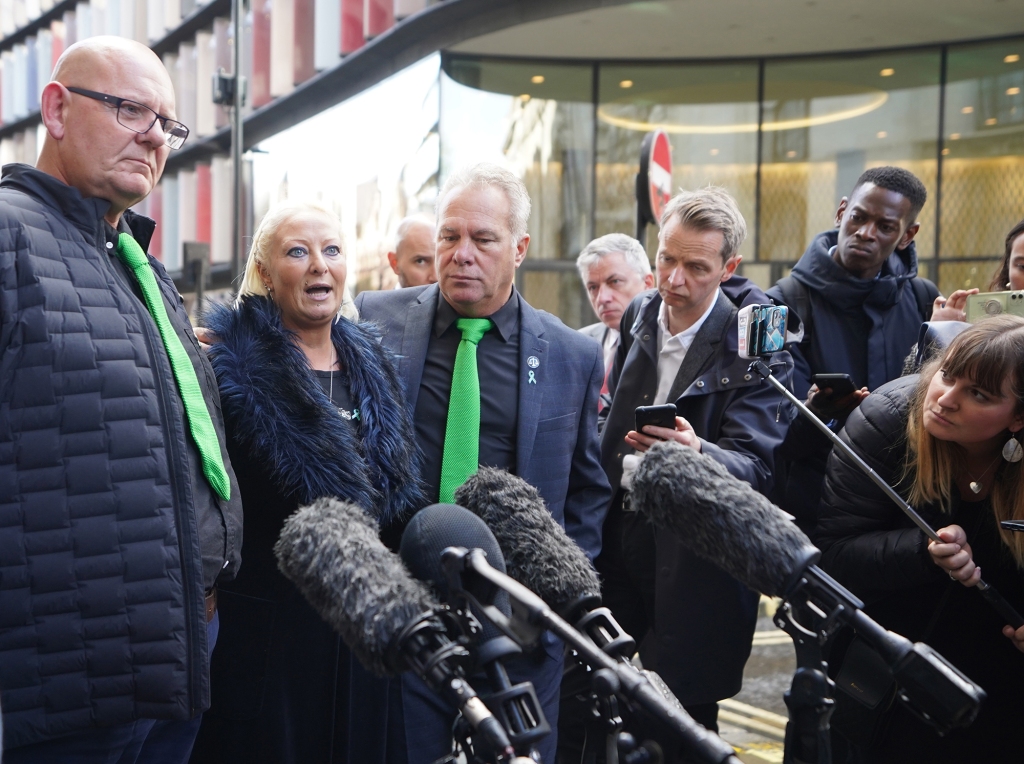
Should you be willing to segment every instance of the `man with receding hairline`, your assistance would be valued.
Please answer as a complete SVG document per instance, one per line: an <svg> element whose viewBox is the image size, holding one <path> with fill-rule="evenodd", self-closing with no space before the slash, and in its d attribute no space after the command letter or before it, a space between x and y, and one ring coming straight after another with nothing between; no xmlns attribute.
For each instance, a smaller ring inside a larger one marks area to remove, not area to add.
<svg viewBox="0 0 1024 764"><path fill-rule="evenodd" d="M398 288L430 285L438 281L434 263L435 241L434 221L422 216L411 216L403 219L397 227L395 246L387 255L391 268L398 278Z"/></svg>
<svg viewBox="0 0 1024 764"><path fill-rule="evenodd" d="M0 187L0 405L5 413L0 442L0 680L6 762L187 762L209 695L208 658L217 636L216 584L234 577L240 563L242 509L227 454L215 375L196 341L176 290L160 263L144 253L155 229L153 221L129 211L159 182L169 151L182 145L189 130L176 119L173 87L160 59L147 46L121 38L96 36L67 48L41 95L41 116L46 133L37 166L6 165Z"/></svg>

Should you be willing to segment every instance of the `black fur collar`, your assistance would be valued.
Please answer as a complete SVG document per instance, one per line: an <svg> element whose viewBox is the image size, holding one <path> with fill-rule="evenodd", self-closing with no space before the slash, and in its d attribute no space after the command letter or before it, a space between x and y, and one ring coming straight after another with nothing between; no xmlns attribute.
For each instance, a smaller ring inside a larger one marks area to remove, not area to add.
<svg viewBox="0 0 1024 764"><path fill-rule="evenodd" d="M221 339L209 352L218 380L224 412L235 438L263 463L283 493L297 498L301 506L328 495L359 504L383 526L420 509L425 503L419 479L419 459L413 426L406 410L401 387L389 354L365 325L357 325L343 318L332 326L332 338L342 364L349 377L352 400L359 409L362 422L362 441L353 437L352 430L324 394L305 357L282 324L278 308L266 297L246 295L237 309L213 305L205 317L205 324Z"/></svg>

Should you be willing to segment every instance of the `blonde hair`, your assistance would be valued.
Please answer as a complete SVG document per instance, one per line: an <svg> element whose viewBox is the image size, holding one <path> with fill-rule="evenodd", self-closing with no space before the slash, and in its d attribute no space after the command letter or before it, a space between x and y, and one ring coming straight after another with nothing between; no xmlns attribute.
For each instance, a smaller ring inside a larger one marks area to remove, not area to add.
<svg viewBox="0 0 1024 764"><path fill-rule="evenodd" d="M730 193L723 188L711 185L692 191L682 190L668 202L662 214L661 223L662 227L674 217L680 225L698 231L719 231L723 236L723 242L720 254L724 263L737 254L747 234L747 226L735 200Z"/></svg>
<svg viewBox="0 0 1024 764"><path fill-rule="evenodd" d="M276 205L267 212L254 232L236 301L236 306L245 295L270 296L259 270L259 264L266 264L274 236L280 226L293 216L303 212L319 212L337 224L340 233L341 224L336 215L325 207L311 202L287 200Z"/></svg>
<svg viewBox="0 0 1024 764"><path fill-rule="evenodd" d="M958 470L965 469L965 451L958 444L932 437L923 426L924 401L933 376L941 371L954 378L969 378L982 389L1001 396L1005 379L1010 381L1011 397L1016 401L1015 414L1024 414L1024 317L1002 315L982 320L956 337L942 356L933 360L922 369L919 382L912 396L907 428L908 453L904 476L912 479L909 501L913 505L938 503L943 512L950 512L952 485ZM1005 520L1024 520L1024 461L1013 463L1001 461L997 468L990 498L996 523ZM1000 529L1001 538L1013 555L1019 568L1024 568L1024 535Z"/></svg>

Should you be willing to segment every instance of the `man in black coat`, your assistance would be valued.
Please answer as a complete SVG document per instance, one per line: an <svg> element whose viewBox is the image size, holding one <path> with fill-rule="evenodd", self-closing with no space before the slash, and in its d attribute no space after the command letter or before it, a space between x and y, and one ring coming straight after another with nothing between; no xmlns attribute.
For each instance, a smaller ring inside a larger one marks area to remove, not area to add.
<svg viewBox="0 0 1024 764"><path fill-rule="evenodd" d="M612 405L601 413L605 418L601 448L602 464L617 492L604 527L604 551L596 563L604 578L604 601L639 643L644 666L658 671L692 716L706 727L717 730L717 701L739 692L757 615L759 595L687 550L681 541L665 533L656 538L642 513L623 511L631 473L645 451L659 439L673 439L719 461L734 475L765 494L772 488L774 453L784 436L791 412L781 395L747 370L749 362L737 356L737 312L744 304L767 303L766 295L747 280L734 276L747 227L732 197L722 189L711 187L675 196L663 215L656 266L658 288L637 296L622 317L620 345L609 378ZM648 426L643 434L634 431L634 408L674 402L677 414L675 430ZM793 366L788 353L780 352L771 359L776 374L787 383Z"/></svg>
<svg viewBox="0 0 1024 764"><path fill-rule="evenodd" d="M186 762L210 695L207 660L217 634L215 586L239 570L242 523L238 487L227 456L216 379L194 336L176 289L159 262L144 255L155 224L127 209L145 198L157 183L170 150L187 136L187 128L176 122L173 85L159 58L145 46L123 38L95 37L67 48L41 96L41 115L46 134L37 166L8 165L0 186L0 410L0 682L6 762Z"/></svg>
<svg viewBox="0 0 1024 764"><path fill-rule="evenodd" d="M817 235L790 274L767 291L775 303L787 305L799 315L802 328L791 348L795 364L794 393L802 398L808 395L814 373L844 373L850 375L857 390L846 396L832 396L829 391L813 391L807 406L837 431L868 392L901 375L904 360L917 340L922 322L929 320L964 320L963 308L969 291L957 291L946 301L932 282L919 277L915 237L920 228L918 216L928 196L922 181L908 171L894 166L869 169L860 176L849 197L843 197L835 216L836 228ZM786 485L779 486L781 503L806 531L814 527L830 444L823 434L802 417L796 417L781 452L786 462Z"/></svg>

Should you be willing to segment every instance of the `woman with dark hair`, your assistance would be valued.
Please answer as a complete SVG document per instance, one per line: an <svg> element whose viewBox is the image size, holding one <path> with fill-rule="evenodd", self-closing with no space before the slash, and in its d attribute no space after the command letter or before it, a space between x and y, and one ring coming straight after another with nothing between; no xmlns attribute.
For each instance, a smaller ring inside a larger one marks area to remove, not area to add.
<svg viewBox="0 0 1024 764"><path fill-rule="evenodd" d="M1024 220L1020 220L1011 230L1006 237L1004 258L989 287L989 291L1024 290Z"/></svg>
<svg viewBox="0 0 1024 764"><path fill-rule="evenodd" d="M823 552L821 566L865 601L867 612L887 628L932 646L989 694L974 725L942 738L897 703L880 722L871 727L872 737L853 741L865 747L863 761L927 762L1008 761L1019 754L1020 693L1024 683L1024 627L1015 632L971 589L983 575L1020 612L1024 612L1024 536L1001 529L999 520L1024 520L1024 464L1020 436L1024 423L1024 318L1005 315L981 321L956 337L943 355L927 364L921 374L897 379L870 394L848 420L842 438L937 529L944 543L931 542L848 457L832 452L815 540Z"/></svg>
<svg viewBox="0 0 1024 764"><path fill-rule="evenodd" d="M278 569L273 549L285 519L300 506L329 495L359 505L386 531L423 506L414 433L392 360L372 331L341 316L346 270L339 221L317 205L287 203L269 211L256 231L235 309L213 308L205 321L218 340L208 351L218 378L228 437L228 449L240 486L244 515L243 563L237 579L219 591L222 628L211 666L212 706L203 721L192 762L302 764L340 762L375 764L385 759L388 682L371 676L355 661L339 638Z"/></svg>

